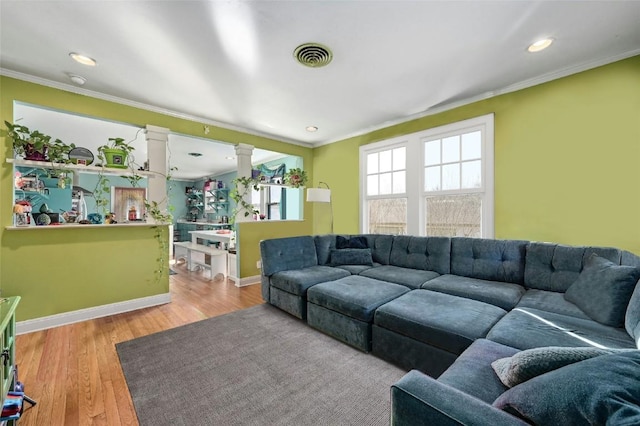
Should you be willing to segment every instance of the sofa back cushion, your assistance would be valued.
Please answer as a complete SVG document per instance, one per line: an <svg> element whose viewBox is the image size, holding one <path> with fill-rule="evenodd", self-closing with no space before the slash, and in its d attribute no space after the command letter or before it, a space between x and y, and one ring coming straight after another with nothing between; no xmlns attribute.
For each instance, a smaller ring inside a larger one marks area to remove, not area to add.
<svg viewBox="0 0 640 426"><path fill-rule="evenodd" d="M441 274L450 274L450 261L451 239L447 237L427 237L405 236L395 236L393 240L390 256L390 265L421 270L435 271Z"/></svg>
<svg viewBox="0 0 640 426"><path fill-rule="evenodd" d="M633 294L628 305L625 317L625 328L627 332L636 342L636 347L640 348L640 283L637 283ZM622 257L621 264L636 267L640 267L640 257L627 251L622 251Z"/></svg>
<svg viewBox="0 0 640 426"><path fill-rule="evenodd" d="M367 240L368 246L372 251L372 258L373 262L384 265L389 265L390 261L390 255L394 238L394 235L378 234L365 234L364 236Z"/></svg>
<svg viewBox="0 0 640 426"><path fill-rule="evenodd" d="M292 237L263 240L260 243L260 248L262 263L262 273L266 276L270 276L277 272L288 270L292 270L301 269L318 265L315 245L313 236L301 236L297 237Z"/></svg>
<svg viewBox="0 0 640 426"><path fill-rule="evenodd" d="M527 241L517 240L503 240L472 238L456 237L451 240L451 273L456 275L487 280L520 284L524 283L525 260Z"/></svg>
<svg viewBox="0 0 640 426"><path fill-rule="evenodd" d="M331 234L325 235L318 235L313 237L316 248L317 261L318 265L330 265L330 257L331 251L336 249L337 235ZM349 236L341 236L347 238Z"/></svg>
<svg viewBox="0 0 640 426"><path fill-rule="evenodd" d="M565 292L578 278L583 267L585 260L594 253L619 265L623 256L620 249L605 247L595 247L569 246L557 244L532 242L527 247L525 266L524 284L528 288L560 292Z"/></svg>

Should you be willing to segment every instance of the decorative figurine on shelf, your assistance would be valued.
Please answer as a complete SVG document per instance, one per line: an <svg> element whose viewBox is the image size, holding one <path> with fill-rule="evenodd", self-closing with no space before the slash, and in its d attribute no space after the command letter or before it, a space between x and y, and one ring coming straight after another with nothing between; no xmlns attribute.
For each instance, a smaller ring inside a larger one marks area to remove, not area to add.
<svg viewBox="0 0 640 426"><path fill-rule="evenodd" d="M135 206L133 205L129 208L128 213L128 220L131 221L136 221L137 219L137 211Z"/></svg>
<svg viewBox="0 0 640 426"><path fill-rule="evenodd" d="M116 216L114 212L109 212L111 213L106 214L105 219L105 223L108 224L115 224L117 223L116 218Z"/></svg>

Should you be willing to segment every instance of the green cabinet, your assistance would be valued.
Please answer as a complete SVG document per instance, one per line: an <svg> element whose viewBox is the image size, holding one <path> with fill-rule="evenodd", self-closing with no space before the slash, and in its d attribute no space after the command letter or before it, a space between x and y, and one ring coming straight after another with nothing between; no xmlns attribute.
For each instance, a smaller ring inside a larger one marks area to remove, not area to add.
<svg viewBox="0 0 640 426"><path fill-rule="evenodd" d="M2 362L0 365L0 382L2 386L3 403L8 392L12 390L14 386L15 352L15 337L16 333L15 318L15 312L20 298L19 296L0 299L0 345ZM13 424L11 421L9 424Z"/></svg>

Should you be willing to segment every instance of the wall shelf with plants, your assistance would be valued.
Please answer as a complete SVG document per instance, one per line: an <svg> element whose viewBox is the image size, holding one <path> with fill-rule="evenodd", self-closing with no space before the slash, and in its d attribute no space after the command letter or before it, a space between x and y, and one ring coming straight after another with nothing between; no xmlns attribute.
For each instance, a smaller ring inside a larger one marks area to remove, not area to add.
<svg viewBox="0 0 640 426"><path fill-rule="evenodd" d="M5 162L14 164L16 166L27 166L46 169L56 169L77 170L85 173L102 174L121 176L127 176L138 175L146 177L154 177L156 173L140 170L133 171L126 169L112 168L99 166L87 165L53 163L44 161L40 161L19 159L7 158Z"/></svg>

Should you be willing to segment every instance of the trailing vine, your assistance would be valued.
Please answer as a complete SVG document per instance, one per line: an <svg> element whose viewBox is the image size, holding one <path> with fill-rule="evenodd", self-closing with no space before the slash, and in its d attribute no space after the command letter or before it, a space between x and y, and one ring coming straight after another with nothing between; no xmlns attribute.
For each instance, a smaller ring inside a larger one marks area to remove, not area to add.
<svg viewBox="0 0 640 426"><path fill-rule="evenodd" d="M246 196L250 195L252 190L259 190L259 186L262 182L262 174L255 177L238 177L232 180L232 182L235 186L230 190L229 197L235 201L236 205L231 215L230 220L231 224L235 223L236 217L240 211L244 210L244 216L247 217L250 215L259 213L252 204L246 201Z"/></svg>

